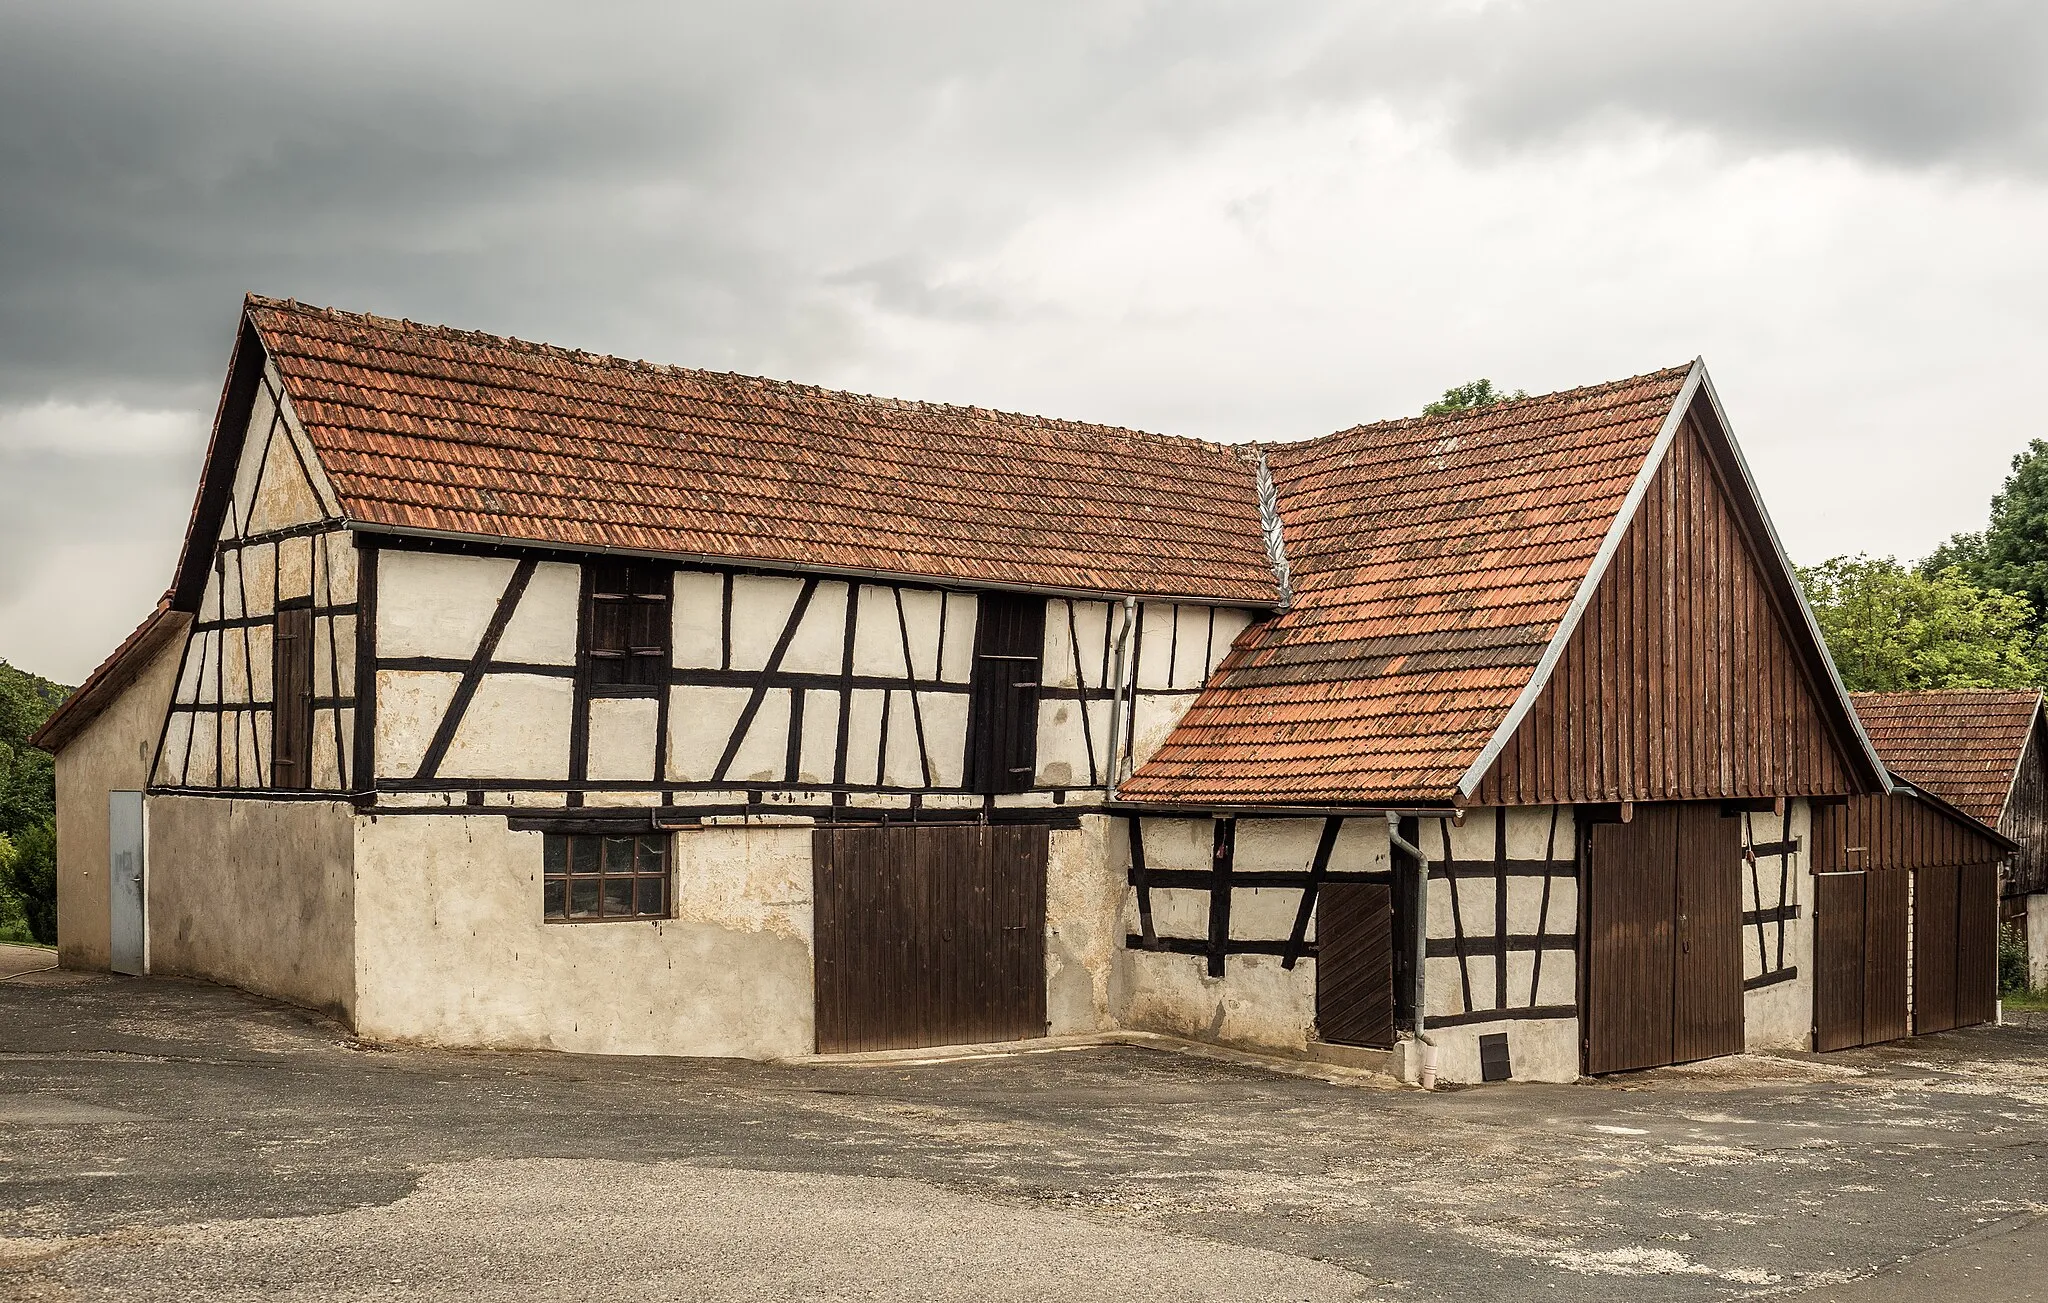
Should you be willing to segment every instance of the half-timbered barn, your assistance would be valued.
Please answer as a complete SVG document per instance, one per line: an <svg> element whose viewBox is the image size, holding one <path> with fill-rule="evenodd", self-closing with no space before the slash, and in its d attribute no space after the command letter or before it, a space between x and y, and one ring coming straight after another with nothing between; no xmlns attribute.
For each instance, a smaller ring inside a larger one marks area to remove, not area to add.
<svg viewBox="0 0 2048 1303"><path fill-rule="evenodd" d="M207 976L340 1013L365 1037L453 1044L762 1057L1135 1030L1373 1065L1430 1060L1450 1079L1561 1078L1810 1041L1815 810L1889 787L1834 673L1701 364L1481 410L1243 447L658 366L253 297L247 302L184 552L161 611L53 723L65 817L107 832L61 850L65 962Z"/></svg>
<svg viewBox="0 0 2048 1303"><path fill-rule="evenodd" d="M2048 723L2039 691L1953 689L1891 693L1856 693L1851 697L1870 737L1890 770L2014 843L1994 856L1999 869L2001 924L2023 930L2027 936L2030 976L2035 986L2048 986Z"/></svg>

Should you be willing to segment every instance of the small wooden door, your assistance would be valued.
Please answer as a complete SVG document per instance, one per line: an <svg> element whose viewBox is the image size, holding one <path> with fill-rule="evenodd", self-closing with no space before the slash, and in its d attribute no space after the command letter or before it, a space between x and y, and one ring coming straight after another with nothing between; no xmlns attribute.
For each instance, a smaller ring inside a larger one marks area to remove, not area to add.
<svg viewBox="0 0 2048 1303"><path fill-rule="evenodd" d="M1394 1043L1395 1017L1392 889L1385 884L1348 882L1322 884L1316 899L1317 952L1316 963L1317 1028L1319 1039L1330 1043L1386 1048Z"/></svg>
<svg viewBox="0 0 2048 1303"><path fill-rule="evenodd" d="M1044 826L907 825L865 828L820 828L814 835L815 1014L818 1051L830 1053L1017 1040L1045 1035L1045 875L1049 835Z"/></svg>
<svg viewBox="0 0 2048 1303"><path fill-rule="evenodd" d="M1596 1074L1675 1063L1740 1051L1743 1039L1739 820L1722 817L1717 805L1637 806L1632 822L1592 824L1586 860L1583 1027L1586 1072Z"/></svg>
<svg viewBox="0 0 2048 1303"><path fill-rule="evenodd" d="M1908 874L1898 870L1826 872L1816 876L1814 1035L1815 1049L1825 1051L1885 1042L1905 1036L1908 1030Z"/></svg>

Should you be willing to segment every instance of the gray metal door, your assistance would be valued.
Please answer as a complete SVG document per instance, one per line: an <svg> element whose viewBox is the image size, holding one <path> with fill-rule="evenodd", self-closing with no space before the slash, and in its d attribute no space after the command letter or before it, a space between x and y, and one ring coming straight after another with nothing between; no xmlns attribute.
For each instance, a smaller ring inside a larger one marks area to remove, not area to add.
<svg viewBox="0 0 2048 1303"><path fill-rule="evenodd" d="M110 791L108 799L110 935L110 967L114 972L137 975L145 973L144 859L144 818L143 793L136 791Z"/></svg>

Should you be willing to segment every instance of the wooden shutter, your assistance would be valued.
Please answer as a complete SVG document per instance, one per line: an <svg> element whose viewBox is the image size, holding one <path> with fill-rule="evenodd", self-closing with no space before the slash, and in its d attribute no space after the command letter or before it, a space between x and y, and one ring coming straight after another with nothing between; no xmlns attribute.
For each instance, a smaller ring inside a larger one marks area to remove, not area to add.
<svg viewBox="0 0 2048 1303"><path fill-rule="evenodd" d="M634 560L610 560L592 563L589 605L583 628L593 684L655 686L665 682L669 665L671 622L669 607L670 568L653 562Z"/></svg>
<svg viewBox="0 0 2048 1303"><path fill-rule="evenodd" d="M278 610L273 633L273 714L271 787L281 789L306 789L311 787L310 746L313 728L313 676L314 660L312 611L309 606L290 606Z"/></svg>
<svg viewBox="0 0 2048 1303"><path fill-rule="evenodd" d="M1018 792L1032 788L1036 767L1037 723L1046 603L1042 597L988 593L979 596L969 715L967 786L984 794Z"/></svg>

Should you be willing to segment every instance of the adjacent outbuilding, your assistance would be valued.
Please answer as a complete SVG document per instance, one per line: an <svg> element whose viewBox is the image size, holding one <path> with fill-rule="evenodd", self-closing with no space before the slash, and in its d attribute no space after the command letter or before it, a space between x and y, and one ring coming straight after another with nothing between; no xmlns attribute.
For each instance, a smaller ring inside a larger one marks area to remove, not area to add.
<svg viewBox="0 0 2048 1303"><path fill-rule="evenodd" d="M1368 425L1298 442L1237 446L640 363L255 297L245 309L184 553L161 609L51 723L65 830L101 822L112 839L63 834L59 913L65 963L206 976L339 1013L365 1037L455 1045L769 1057L1135 1029L1394 1070L1432 1054L1448 1079L1559 1079L1813 1041L1816 883L1832 811L1893 788L1835 674L1702 363L1470 412Z"/></svg>

